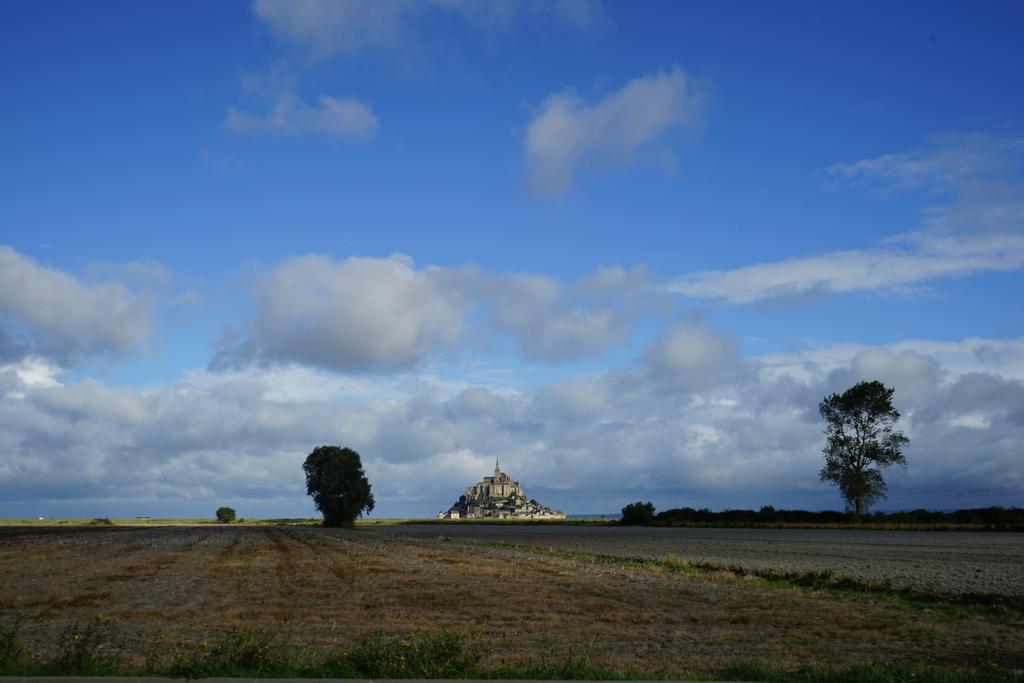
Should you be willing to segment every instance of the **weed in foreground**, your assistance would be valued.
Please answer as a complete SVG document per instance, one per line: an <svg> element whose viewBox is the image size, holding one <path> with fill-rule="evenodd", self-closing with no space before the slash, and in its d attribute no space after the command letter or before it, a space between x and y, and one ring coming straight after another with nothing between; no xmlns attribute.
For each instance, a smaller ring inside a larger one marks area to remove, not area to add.
<svg viewBox="0 0 1024 683"><path fill-rule="evenodd" d="M466 678L540 680L654 680L679 677L695 680L757 681L767 683L1024 683L1024 673L989 664L973 670L895 665L860 665L847 668L815 667L788 669L757 661L740 662L722 669L703 672L662 672L620 671L598 667L585 657L561 663L547 661L482 668L483 651L457 634L445 631L431 637L398 639L377 633L363 637L353 648L319 659L306 650L296 651L283 638L279 629L238 628L213 644L202 642L166 650L160 637L152 642L141 666L130 666L111 649L108 626L99 615L94 622L69 629L54 660L33 659L18 640L19 622L0 627L0 675L72 675L167 676L189 679L212 677L399 678L444 679Z"/></svg>
<svg viewBox="0 0 1024 683"><path fill-rule="evenodd" d="M14 622L0 630L0 675L11 675L17 673L24 666L26 654L19 640L20 620L15 620Z"/></svg>
<svg viewBox="0 0 1024 683"><path fill-rule="evenodd" d="M225 637L211 644L205 641L185 645L178 649L164 665L157 664L158 669L166 667L165 672L168 676L192 679L200 678L250 676L255 677L283 677L296 675L304 672L311 667L305 652L296 653L282 637L280 631L259 628L237 627Z"/></svg>
<svg viewBox="0 0 1024 683"><path fill-rule="evenodd" d="M479 672L478 677L483 679L504 680L587 680L591 681L612 680L655 680L661 677L639 672L625 672L603 669L593 665L589 658L583 657L560 665L547 663L504 666Z"/></svg>
<svg viewBox="0 0 1024 683"><path fill-rule="evenodd" d="M167 669L167 663L169 655L163 632L159 632L141 643L142 668L140 674L147 676L156 676Z"/></svg>
<svg viewBox="0 0 1024 683"><path fill-rule="evenodd" d="M93 676L117 674L120 668L119 657L110 649L110 640L109 625L103 618L102 614L98 614L93 621L85 624L76 623L66 630L61 639L59 652L53 662L53 668L57 673Z"/></svg>
<svg viewBox="0 0 1024 683"><path fill-rule="evenodd" d="M459 678L477 675L482 653L469 649L462 637L454 633L443 631L439 635L418 640L406 639L391 639L379 633L366 636L350 652L343 652L326 660L325 667L331 677L402 678Z"/></svg>

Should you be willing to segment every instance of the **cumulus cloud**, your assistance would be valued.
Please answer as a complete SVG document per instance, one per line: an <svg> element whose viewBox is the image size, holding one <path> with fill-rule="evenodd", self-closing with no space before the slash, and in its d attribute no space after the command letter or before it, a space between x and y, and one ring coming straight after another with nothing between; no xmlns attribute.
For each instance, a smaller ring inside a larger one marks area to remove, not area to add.
<svg viewBox="0 0 1024 683"><path fill-rule="evenodd" d="M60 388L22 388L22 397L0 400L0 420L4 425L0 463L0 483L5 499L23 499L17 488L25 485L35 499L98 498L196 499L216 495L234 479L238 488L229 495L256 497L259 491L275 491L283 478L285 466L279 457L297 444L299 429L310 432L308 438L327 439L337 411L318 410L313 405L297 416L245 392L253 387L226 383L207 393L182 384L146 391L113 388L88 380Z"/></svg>
<svg viewBox="0 0 1024 683"><path fill-rule="evenodd" d="M641 151L657 145L663 150L671 150L669 132L695 127L707 95L706 88L693 82L679 68L635 79L619 90L594 103L588 103L570 91L548 96L528 125L525 137L525 152L531 184L537 192L556 193L569 188L576 172L608 169L632 165Z"/></svg>
<svg viewBox="0 0 1024 683"><path fill-rule="evenodd" d="M308 44L316 55L325 56L338 51L355 52L370 46L395 43L401 33L400 24L403 15L408 9L408 4L400 1L367 3L356 0L299 0L295 2L284 2L277 0L256 0L253 6L255 14L271 28L282 39L293 42Z"/></svg>
<svg viewBox="0 0 1024 683"><path fill-rule="evenodd" d="M672 327L659 339L647 348L643 356L645 371L649 382L660 384L677 391L691 391L721 385L742 371L742 364L733 340L694 323L682 323Z"/></svg>
<svg viewBox="0 0 1024 683"><path fill-rule="evenodd" d="M531 17L578 30L590 30L606 22L607 18L598 0L430 0L423 2L412 0L387 0L379 2L363 2L359 0L256 0L253 6L255 14L282 40L308 47L316 57L325 57L335 54L350 55L370 50L395 49L415 39L415 21L423 16L431 14L461 19L469 26L485 30L506 30L522 17Z"/></svg>
<svg viewBox="0 0 1024 683"><path fill-rule="evenodd" d="M66 366L75 365L97 355L119 356L141 350L151 338L154 300L145 290L131 288L118 279L110 279L89 283L62 271L42 265L6 246L0 246L0 363L35 356ZM141 265L137 268L153 274L153 267L144 270Z"/></svg>
<svg viewBox="0 0 1024 683"><path fill-rule="evenodd" d="M860 344L837 344L809 349L796 353L780 353L766 354L758 357L761 376L771 379L788 376L807 384L814 377L848 366L851 360L868 351L881 351L899 356L905 353L919 354L935 360L951 376L958 376L976 371L992 373L1010 379L1024 381L1024 344L1014 339L1004 340L968 338L957 342L913 339L874 348Z"/></svg>
<svg viewBox="0 0 1024 683"><path fill-rule="evenodd" d="M316 105L309 105L298 100L294 95L286 94L276 98L270 111L264 115L254 115L230 107L225 122L226 129L236 133L269 133L285 135L319 135L351 142L365 142L373 139L379 128L379 123L370 106L355 99L320 96Z"/></svg>
<svg viewBox="0 0 1024 683"><path fill-rule="evenodd" d="M435 352L452 348L457 343L470 302L452 281L459 275L439 269L416 269L410 258L397 254L387 259L351 258L339 263L325 256L305 256L286 261L259 279L255 288L255 313L241 341L226 340L213 364L222 367L253 360L275 362L292 361L341 371L398 369L414 366Z"/></svg>
<svg viewBox="0 0 1024 683"><path fill-rule="evenodd" d="M728 269L689 273L669 283L666 290L696 299L741 304L764 300L858 291L902 292L934 279L965 276L986 271L1007 272L1024 269L1024 177L1020 174L1024 140L977 135L940 136L925 150L878 157L830 167L827 173L833 186L867 186L881 191L928 189L929 202L922 210L922 223L914 230L896 234L874 248L831 252Z"/></svg>
<svg viewBox="0 0 1024 683"><path fill-rule="evenodd" d="M532 274L503 275L484 278L478 291L482 298L480 303L490 309L492 326L500 333L511 336L525 356L552 362L573 359L597 354L623 342L628 334L630 321L648 305L646 283L648 276L642 269L627 271L619 267L600 269L568 289L554 278Z"/></svg>
<svg viewBox="0 0 1024 683"><path fill-rule="evenodd" d="M658 297L650 291L651 275L642 269L603 268L570 287L553 278L532 274L488 274L470 266L456 268L418 267L404 254L385 259L351 258L339 262L324 256L304 256L281 263L257 278L253 291L255 309L251 319L222 339L211 367L222 369L252 363L277 364L293 362L345 372L406 369L470 346L494 347L494 341L510 340L517 351L527 357L553 363L596 355L626 340L630 322L642 312L658 305Z"/></svg>
<svg viewBox="0 0 1024 683"><path fill-rule="evenodd" d="M426 515L450 504L466 484L489 471L495 457L524 484L529 495L572 512L608 512L640 497L659 505L757 506L763 504L839 507L838 494L818 481L823 440L817 406L822 397L860 379L881 379L895 388L902 426L911 437L908 469L890 474L890 507L1018 504L1024 472L1018 449L1024 437L1024 340L910 341L883 347L840 345L745 359L715 349L729 340L694 323L670 329L629 367L568 378L536 388L520 387L512 391L466 382L440 382L432 392L393 384L386 388L299 367L192 374L175 383L145 389L109 387L95 381L34 384L0 371L0 497L8 514L30 514L63 501L78 501L82 511L126 501L145 501L151 509L190 504L203 511L213 502L236 501L253 516L269 509L284 514L311 514L299 467L305 455L318 443L342 443L362 453L382 515ZM668 384L651 381L652 366L687 380ZM705 363L720 371L703 374Z"/></svg>
<svg viewBox="0 0 1024 683"><path fill-rule="evenodd" d="M838 368L829 374L829 383L837 393L860 381L878 380L890 386L899 386L902 400L920 402L933 397L941 382L941 366L934 358L909 349L894 353L887 349L865 349L856 353L847 366Z"/></svg>

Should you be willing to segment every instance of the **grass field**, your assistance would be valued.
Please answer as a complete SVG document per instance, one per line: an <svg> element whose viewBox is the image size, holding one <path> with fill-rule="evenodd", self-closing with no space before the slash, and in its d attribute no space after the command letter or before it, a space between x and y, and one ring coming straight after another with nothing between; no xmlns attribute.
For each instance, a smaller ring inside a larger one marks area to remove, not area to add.
<svg viewBox="0 0 1024 683"><path fill-rule="evenodd" d="M793 672L803 667L849 671L851 667L931 667L1005 677L1024 667L1024 612L1013 606L972 606L910 600L891 593L858 589L856 583L841 589L711 569L674 558L636 562L612 555L495 543L494 539L405 534L402 527L369 524L350 531L303 526L205 525L185 526L11 526L0 529L0 622L6 629L19 620L18 644L33 662L58 661L76 633L90 632L91 641L129 670L142 671L155 642L166 652L189 652L238 639L241 632L273 633L273 646L321 662L369 642L429 642L447 632L474 654L474 672L564 672L585 662L582 672L657 677L719 674L740 664L764 677L777 669ZM102 633L86 631L102 613ZM561 527L570 538L574 527Z"/></svg>

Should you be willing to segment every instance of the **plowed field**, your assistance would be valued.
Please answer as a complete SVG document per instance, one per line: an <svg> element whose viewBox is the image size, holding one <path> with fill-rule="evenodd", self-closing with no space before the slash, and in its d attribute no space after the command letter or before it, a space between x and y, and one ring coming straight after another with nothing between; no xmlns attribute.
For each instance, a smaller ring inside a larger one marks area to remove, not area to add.
<svg viewBox="0 0 1024 683"><path fill-rule="evenodd" d="M137 653L160 633L168 641L214 638L241 624L279 626L290 641L320 653L346 646L370 630L399 635L455 630L486 651L491 664L588 657L601 666L657 672L716 668L738 660L758 658L785 665L900 661L975 667L989 661L1024 668L1024 624L1019 613L993 614L960 609L924 608L891 598L836 594L772 584L724 573L675 573L492 545L492 539L450 541L431 533L415 535L398 527L334 530L311 527L195 527L2 530L0 537L0 622L23 617L23 635L31 646L43 652L71 625L104 614L117 649ZM560 527L567 538L577 532L571 527Z"/></svg>
<svg viewBox="0 0 1024 683"><path fill-rule="evenodd" d="M954 596L969 594L1024 598L1024 533L906 531L898 530L673 528L643 527L488 524L421 525L405 524L390 527L396 533L419 537L446 537L480 543L506 543L622 557L661 559L671 554L684 560L785 572L831 571L837 575L872 582L889 582L895 587Z"/></svg>

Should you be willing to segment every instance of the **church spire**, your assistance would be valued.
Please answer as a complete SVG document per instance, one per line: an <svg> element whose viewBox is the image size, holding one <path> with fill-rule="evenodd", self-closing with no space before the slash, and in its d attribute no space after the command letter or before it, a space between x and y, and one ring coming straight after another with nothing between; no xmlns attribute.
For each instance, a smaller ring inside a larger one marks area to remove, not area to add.
<svg viewBox="0 0 1024 683"><path fill-rule="evenodd" d="M500 470L499 463L499 459L496 455L495 470L495 476L499 475Z"/></svg>

